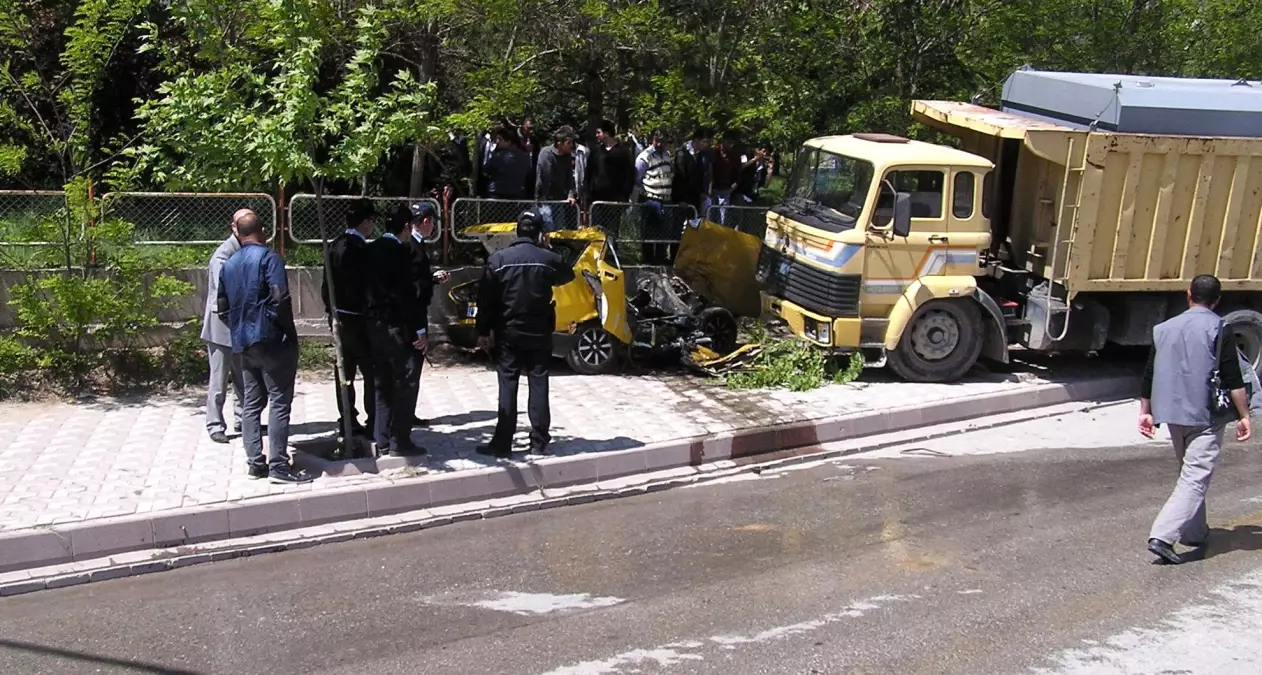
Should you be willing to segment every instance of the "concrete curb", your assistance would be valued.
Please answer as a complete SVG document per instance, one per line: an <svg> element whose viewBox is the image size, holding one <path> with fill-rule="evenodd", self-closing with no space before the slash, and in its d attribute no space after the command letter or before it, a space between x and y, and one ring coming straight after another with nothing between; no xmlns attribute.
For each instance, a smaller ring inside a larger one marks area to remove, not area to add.
<svg viewBox="0 0 1262 675"><path fill-rule="evenodd" d="M542 501L551 501L556 491L575 485L605 482L634 475L743 460L781 451L1083 400L1103 400L1135 391L1138 379L1130 377L1064 384L1057 383L881 411L868 411L809 421L677 440L630 450L591 453L447 473L432 474L381 485L367 485L264 498L0 534L0 574L68 563L91 564L127 553L150 561L157 549L177 548L217 541L271 535L289 530L323 526L344 521L394 517L409 512L449 508L458 504L536 493ZM344 474L353 470L327 462L313 467ZM135 564L157 564L138 559ZM578 495L591 501L592 494Z"/></svg>

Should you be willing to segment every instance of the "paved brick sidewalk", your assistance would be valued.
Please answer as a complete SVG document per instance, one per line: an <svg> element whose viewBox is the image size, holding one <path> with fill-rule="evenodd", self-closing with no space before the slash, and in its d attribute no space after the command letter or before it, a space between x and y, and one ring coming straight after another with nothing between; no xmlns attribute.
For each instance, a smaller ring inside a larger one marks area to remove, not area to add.
<svg viewBox="0 0 1262 675"><path fill-rule="evenodd" d="M404 478L398 473L320 479L307 486L280 486L246 479L244 453L239 438L227 446L211 443L204 428L202 391L190 391L185 395L136 400L102 400L84 403L0 404L0 532L160 511ZM956 385L914 385L878 380L867 384L835 385L803 394L784 391L729 391L719 383L686 376L575 376L559 367L551 382L555 455L627 449L688 437L1003 391L1048 381L1037 375L981 376ZM415 441L431 449L427 464L434 471L456 471L490 464L472 451L477 444L486 442L493 430L496 389L495 373L474 365L458 364L426 370L418 413L434 420L433 428L414 432ZM293 443L299 446L333 434L336 415L333 387L326 381L300 381L292 417ZM521 426L525 425L524 382Z"/></svg>

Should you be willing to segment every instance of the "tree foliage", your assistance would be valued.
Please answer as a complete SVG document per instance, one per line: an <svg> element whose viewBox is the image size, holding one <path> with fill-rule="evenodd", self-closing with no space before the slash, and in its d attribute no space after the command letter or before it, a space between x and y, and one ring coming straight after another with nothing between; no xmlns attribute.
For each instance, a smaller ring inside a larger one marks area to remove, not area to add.
<svg viewBox="0 0 1262 675"><path fill-rule="evenodd" d="M812 135L866 129L913 133L907 111L910 98L973 98L993 103L1004 77L1021 65L1055 70L1255 79L1262 77L1262 3L1240 0L286 0L0 0L0 182L17 187L53 187L84 171L117 186L200 189L255 188L312 178L390 181L390 174L407 173L413 144L437 146L447 129L479 130L502 118L534 117L542 129L569 123L589 133L595 121L608 117L622 128L664 126L682 134L701 124L788 146Z"/></svg>

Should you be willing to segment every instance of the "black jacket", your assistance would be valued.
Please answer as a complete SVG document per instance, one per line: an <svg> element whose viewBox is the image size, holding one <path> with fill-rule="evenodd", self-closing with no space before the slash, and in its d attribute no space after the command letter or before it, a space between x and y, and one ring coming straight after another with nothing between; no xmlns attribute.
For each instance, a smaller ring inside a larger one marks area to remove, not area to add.
<svg viewBox="0 0 1262 675"><path fill-rule="evenodd" d="M705 175L704 168L699 156L694 156L686 147L682 147L677 150L674 159L672 193L674 203L689 204L699 207L705 188Z"/></svg>
<svg viewBox="0 0 1262 675"><path fill-rule="evenodd" d="M487 196L497 199L521 200L526 198L527 190L527 183L530 173L530 155L522 149L511 146L503 149L498 148L494 150L490 159L483 168L487 186Z"/></svg>
<svg viewBox="0 0 1262 675"><path fill-rule="evenodd" d="M517 239L512 244L490 256L479 286L477 328L479 335L495 334L498 341L527 346L549 346L555 327L555 310L552 289L570 282L575 276L572 267L566 264L557 253L541 247L527 239Z"/></svg>
<svg viewBox="0 0 1262 675"><path fill-rule="evenodd" d="M428 254L427 246L424 241L418 241L410 235L404 242L409 251L416 302L419 310L427 321L428 311L433 299L434 287L431 264Z"/></svg>
<svg viewBox="0 0 1262 675"><path fill-rule="evenodd" d="M365 302L365 257L368 244L362 237L344 232L333 240L329 245L329 272L322 281L321 294L327 315L331 310L328 289L328 275L332 276L336 293L336 307L340 314L358 315L363 313Z"/></svg>
<svg viewBox="0 0 1262 675"><path fill-rule="evenodd" d="M631 149L620 141L607 150L602 144L594 148L588 161L587 174L589 184L588 193L593 201L628 202L636 181L635 158Z"/></svg>
<svg viewBox="0 0 1262 675"><path fill-rule="evenodd" d="M412 258L412 249L405 243L383 235L367 246L365 260L367 267L366 302L365 312L368 317L394 327L407 328L410 335L419 330L427 328L427 316L424 308L418 305Z"/></svg>

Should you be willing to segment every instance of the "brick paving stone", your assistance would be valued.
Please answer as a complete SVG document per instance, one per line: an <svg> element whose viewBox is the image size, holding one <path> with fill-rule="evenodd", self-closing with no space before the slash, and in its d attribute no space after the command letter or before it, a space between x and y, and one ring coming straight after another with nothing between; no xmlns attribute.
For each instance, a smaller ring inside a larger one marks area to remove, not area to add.
<svg viewBox="0 0 1262 675"><path fill-rule="evenodd" d="M303 487L247 480L243 445L237 437L228 446L212 443L205 432L202 391L190 390L180 394L139 399L110 399L56 403L0 403L0 524L0 532L141 513L153 515L170 510L390 482L403 474L388 472L345 477L322 477ZM877 373L868 374L872 382L830 386L810 392L728 390L717 382L683 375L577 376L559 369L551 384L555 455L624 450L677 439L749 428L1010 390L1047 382L1035 376L981 376L954 385L914 385L892 382ZM415 430L414 441L430 449L423 465L431 471L459 471L493 465L473 452L475 446L488 440L495 425L496 377L482 366L458 363L425 369L417 413L434 421L432 428ZM335 435L336 405L332 383L319 379L299 381L291 419L293 444L321 440ZM1056 373L1057 381L1117 376L1095 365ZM522 386L517 449L526 449L526 386Z"/></svg>

